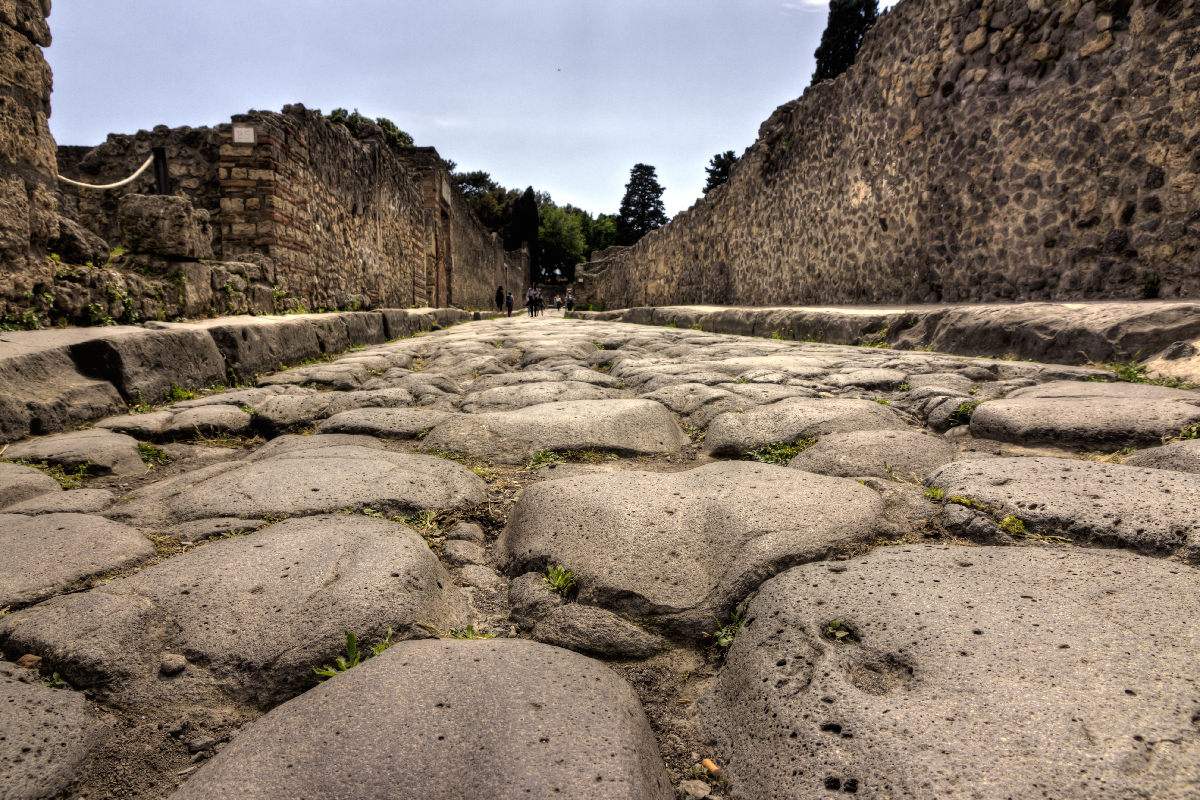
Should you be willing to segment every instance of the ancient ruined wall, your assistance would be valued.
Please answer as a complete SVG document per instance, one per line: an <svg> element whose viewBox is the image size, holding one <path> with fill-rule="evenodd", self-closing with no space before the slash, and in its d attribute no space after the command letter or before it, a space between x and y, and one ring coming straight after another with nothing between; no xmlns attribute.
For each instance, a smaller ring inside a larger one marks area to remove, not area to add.
<svg viewBox="0 0 1200 800"><path fill-rule="evenodd" d="M131 135L110 133L105 142L93 148L70 146L58 146L57 165L60 174L83 183L102 185L118 182L130 176L150 157L152 148L164 147L168 161L171 193L187 197L196 208L205 209L214 220L219 213L221 190L217 169L222 129L228 132L229 126L168 128L160 125L149 131L143 130ZM130 194L156 194L154 170L150 168L131 184L115 190L100 191L78 188L64 183L59 185L59 196L62 212L114 246L122 241L116 212L121 198ZM220 250L214 227L214 250Z"/></svg>
<svg viewBox="0 0 1200 800"><path fill-rule="evenodd" d="M669 303L790 304L881 302L932 302L1200 296L1200 21L1193 0L1101 0L901 0L870 32L853 69L775 111L726 184L631 248L611 248L580 271L586 294L612 307Z"/></svg>
<svg viewBox="0 0 1200 800"><path fill-rule="evenodd" d="M51 37L46 18L50 11L50 0L6 0L0 3L0 279L0 317L12 312L24 295L53 277L53 269L45 254L50 243L59 236L55 197L55 143L48 127L52 75L40 48L50 45Z"/></svg>

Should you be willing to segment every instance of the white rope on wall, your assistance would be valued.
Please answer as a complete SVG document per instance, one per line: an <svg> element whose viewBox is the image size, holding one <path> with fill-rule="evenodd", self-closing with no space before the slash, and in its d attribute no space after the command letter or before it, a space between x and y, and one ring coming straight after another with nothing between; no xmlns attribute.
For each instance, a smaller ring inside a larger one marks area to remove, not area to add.
<svg viewBox="0 0 1200 800"><path fill-rule="evenodd" d="M104 185L95 185L87 184L75 181L60 175L57 176L60 181L77 187L101 190L106 190L118 188L131 183L139 177L150 167L154 160L154 156L152 154L135 173L126 179L115 183Z"/></svg>

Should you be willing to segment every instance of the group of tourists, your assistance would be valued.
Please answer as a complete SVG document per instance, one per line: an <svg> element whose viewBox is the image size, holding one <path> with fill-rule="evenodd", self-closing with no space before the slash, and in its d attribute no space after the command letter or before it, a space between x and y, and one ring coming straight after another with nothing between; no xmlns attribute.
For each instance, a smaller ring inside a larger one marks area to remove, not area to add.
<svg viewBox="0 0 1200 800"><path fill-rule="evenodd" d="M531 318L545 312L545 301L537 284L533 284L526 292L525 304ZM507 309L507 316L511 317L514 306L514 299L511 292L506 293L502 286L498 286L495 296L495 302L498 311ZM572 291L568 288L565 300L560 296L556 295L554 299L555 310L562 310L565 304L566 311L574 311L575 301Z"/></svg>

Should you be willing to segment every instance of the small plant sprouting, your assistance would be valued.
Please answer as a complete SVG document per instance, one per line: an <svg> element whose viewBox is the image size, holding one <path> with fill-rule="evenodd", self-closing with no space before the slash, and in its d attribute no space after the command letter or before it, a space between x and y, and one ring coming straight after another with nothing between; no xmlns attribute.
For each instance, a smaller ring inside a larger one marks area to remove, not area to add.
<svg viewBox="0 0 1200 800"><path fill-rule="evenodd" d="M1007 515L999 524L1000 529L1012 536L1019 537L1024 537L1028 535L1028 532L1023 521L1019 518L1013 515Z"/></svg>
<svg viewBox="0 0 1200 800"><path fill-rule="evenodd" d="M1187 440L1200 438L1200 423L1198 423L1183 427L1180 432L1179 438Z"/></svg>
<svg viewBox="0 0 1200 800"><path fill-rule="evenodd" d="M927 498L939 502L943 500L944 496L943 490L934 487L930 487L925 489L924 493Z"/></svg>
<svg viewBox="0 0 1200 800"><path fill-rule="evenodd" d="M42 461L36 461L24 458L16 459L0 459L0 461L17 464L34 468L55 479L64 490L70 490L80 488L85 480L89 475L90 462L85 462L77 466L72 471L67 471L63 466Z"/></svg>
<svg viewBox="0 0 1200 800"><path fill-rule="evenodd" d="M850 636L851 632L845 627L840 619L834 619L828 623L825 633L828 637L834 641L840 642Z"/></svg>
<svg viewBox="0 0 1200 800"><path fill-rule="evenodd" d="M45 681L44 680L44 685L52 689L62 689L67 688L67 684L61 677L59 673L54 672L51 678Z"/></svg>
<svg viewBox="0 0 1200 800"><path fill-rule="evenodd" d="M449 636L450 638L466 640L479 640L495 638L495 634L491 633L475 631L473 624L468 624L464 629L451 629Z"/></svg>
<svg viewBox="0 0 1200 800"><path fill-rule="evenodd" d="M427 540L438 535L440 531L436 523L436 519L438 512L435 510L424 510L398 520L403 524L411 528Z"/></svg>
<svg viewBox="0 0 1200 800"><path fill-rule="evenodd" d="M150 443L142 442L137 445L140 458L148 466L165 465L171 461L171 456L164 450Z"/></svg>
<svg viewBox="0 0 1200 800"><path fill-rule="evenodd" d="M948 427L957 427L969 423L973 414L976 409L983 401L972 401L960 404L958 408L950 414L947 420Z"/></svg>
<svg viewBox="0 0 1200 800"><path fill-rule="evenodd" d="M965 507L983 511L988 511L987 507L967 497L954 495L949 497L948 502L951 503L961 505Z"/></svg>
<svg viewBox="0 0 1200 800"><path fill-rule="evenodd" d="M906 392L911 391L913 387L907 383L902 383L897 387L897 391Z"/></svg>
<svg viewBox="0 0 1200 800"><path fill-rule="evenodd" d="M792 338L784 333L783 331L777 330L773 332L771 338L778 340L791 340Z"/></svg>
<svg viewBox="0 0 1200 800"><path fill-rule="evenodd" d="M890 400L887 398L879 397L875 397L874 399L876 403L887 406L890 405Z"/></svg>
<svg viewBox="0 0 1200 800"><path fill-rule="evenodd" d="M527 469L535 469L544 466L561 463L563 459L560 454L547 449L543 449L534 455Z"/></svg>
<svg viewBox="0 0 1200 800"><path fill-rule="evenodd" d="M431 430L432 429L426 428L417 431L415 435L415 439L419 441L423 441L427 437Z"/></svg>
<svg viewBox="0 0 1200 800"><path fill-rule="evenodd" d="M164 393L167 400L173 402L187 400L195 399L195 392L184 389L180 385L175 382L171 382L169 390Z"/></svg>
<svg viewBox="0 0 1200 800"><path fill-rule="evenodd" d="M742 605L733 610L730 615L730 622L717 628L713 634L705 634L706 638L711 638L713 643L719 648L723 657L732 645L744 621L746 611Z"/></svg>
<svg viewBox="0 0 1200 800"><path fill-rule="evenodd" d="M550 565L547 569L544 575L545 580L550 591L561 595L565 597L576 587L576 583L574 573L559 566L555 565Z"/></svg>
<svg viewBox="0 0 1200 800"><path fill-rule="evenodd" d="M137 393L137 402L130 406L130 414L141 414L150 413L155 410L153 405L148 401L145 398L139 390Z"/></svg>
<svg viewBox="0 0 1200 800"><path fill-rule="evenodd" d="M386 516L382 513L374 509L368 508L363 508L361 513L365 516L376 519L386 519Z"/></svg>
<svg viewBox="0 0 1200 800"><path fill-rule="evenodd" d="M807 438L791 443L772 443L750 451L746 454L753 460L763 463L785 466L799 453L816 444L817 438Z"/></svg>
<svg viewBox="0 0 1200 800"><path fill-rule="evenodd" d="M392 640L393 631L389 628L384 639L363 652L358 649L356 635L351 631L345 630L346 644L346 657L338 656L333 665L327 665L320 667L312 667L314 673L325 678L335 677L362 663L370 658L383 652L394 644Z"/></svg>
<svg viewBox="0 0 1200 800"><path fill-rule="evenodd" d="M886 339L890 328L886 327L879 332L868 338L863 339L860 346L871 348L881 348L886 349L890 347Z"/></svg>

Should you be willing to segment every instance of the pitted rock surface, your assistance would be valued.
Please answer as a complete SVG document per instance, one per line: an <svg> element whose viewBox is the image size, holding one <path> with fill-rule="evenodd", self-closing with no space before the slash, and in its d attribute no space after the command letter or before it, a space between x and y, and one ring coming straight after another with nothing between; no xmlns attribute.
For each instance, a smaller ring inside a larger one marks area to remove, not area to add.
<svg viewBox="0 0 1200 800"><path fill-rule="evenodd" d="M1167 444L1161 447L1147 449L1135 453L1124 462L1128 466L1161 469L1200 474L1200 439L1188 439Z"/></svg>
<svg viewBox="0 0 1200 800"><path fill-rule="evenodd" d="M704 442L708 455L735 457L772 443L788 443L810 437L855 431L904 430L906 426L902 418L889 408L871 401L852 399L818 399L788 398L769 406L746 409L743 413L733 412L720 415L711 423Z"/></svg>
<svg viewBox="0 0 1200 800"><path fill-rule="evenodd" d="M37 684L24 683L4 674L7 670L0 669L0 785L3 797L15 800L39 800L61 796L78 778L79 769L102 735L102 727L83 695L69 690L56 690Z"/></svg>
<svg viewBox="0 0 1200 800"><path fill-rule="evenodd" d="M0 462L0 510L38 497L62 492L62 487L51 477L32 467L4 462Z"/></svg>
<svg viewBox="0 0 1200 800"><path fill-rule="evenodd" d="M559 648L519 640L475 641L406 642L284 705L251 726L174 795L172 800L303 797L318 785L326 795L355 800L387 797L444 798L476 794L473 788L486 784L486 796L503 800L534 797L625 798L632 800L670 800L675 797L644 713L629 686L601 663Z"/></svg>
<svg viewBox="0 0 1200 800"><path fill-rule="evenodd" d="M145 465L140 458L137 446L137 440L129 436L105 430L90 429L48 436L11 445L4 453L7 458L43 461L60 466L71 472L86 465L90 473L103 475L137 475L145 472Z"/></svg>
<svg viewBox="0 0 1200 800"><path fill-rule="evenodd" d="M956 455L956 447L942 437L928 435L914 430L896 430L892 431L861 431L821 437L816 444L802 451L789 462L788 467L826 475L842 477L870 476L879 478L922 481L930 472L954 460Z"/></svg>
<svg viewBox="0 0 1200 800"><path fill-rule="evenodd" d="M543 482L526 489L497 544L511 575L545 564L556 564L575 573L581 601L637 617L653 617L679 630L697 634L713 625L710 614L725 615L761 582L786 566L823 558L871 539L884 508L879 495L855 482L760 464L728 461L670 475L632 472L594 475Z"/></svg>
<svg viewBox="0 0 1200 800"><path fill-rule="evenodd" d="M467 608L461 595L424 541L413 531L396 523L353 515L334 515L284 521L259 532L206 545L109 585L59 598L0 619L0 642L6 650L39 653L76 685L89 687L131 706L238 700L267 709L316 685L312 667L332 662L345 646L344 631L354 630L364 645L383 638L390 627L398 639L427 635L416 623L427 623L446 630L463 625ZM159 676L160 655L163 651L186 655L190 666L169 680Z"/></svg>
<svg viewBox="0 0 1200 800"><path fill-rule="evenodd" d="M1011 515L1021 520L1030 532L1066 537L1077 542L1126 547L1157 554L1178 554L1189 559L1200 559L1200 476L1181 472L1054 458L1005 458L955 462L929 475L928 484L943 491L946 498L960 496L992 509L997 519Z"/></svg>
<svg viewBox="0 0 1200 800"><path fill-rule="evenodd" d="M753 602L714 690L702 702L701 712L730 775L734 798L808 798L854 793L869 797L952 797L969 787L971 796L987 800L1040 795L1068 798L1189 797L1200 765L1197 747L1195 682L1200 678L1200 653L1192 631L1199 609L1193 568L1119 552L1022 548L886 547L845 563L802 565L766 582ZM827 632L834 619L851 634L839 642Z"/></svg>

